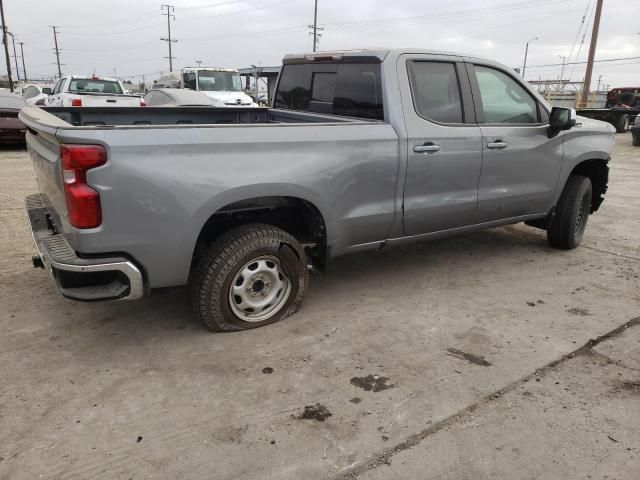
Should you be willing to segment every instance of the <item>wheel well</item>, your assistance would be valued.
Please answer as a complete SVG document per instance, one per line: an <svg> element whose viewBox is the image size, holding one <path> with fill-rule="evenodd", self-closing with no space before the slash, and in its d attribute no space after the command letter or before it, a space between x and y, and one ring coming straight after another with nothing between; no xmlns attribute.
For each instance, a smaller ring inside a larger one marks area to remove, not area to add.
<svg viewBox="0 0 640 480"><path fill-rule="evenodd" d="M604 199L604 196L607 190L608 176L609 169L607 160L595 159L581 162L572 170L571 174L586 176L591 180L592 186L592 190L591 213L596 212Z"/></svg>
<svg viewBox="0 0 640 480"><path fill-rule="evenodd" d="M293 236L302 244L315 267L323 269L327 261L326 226L322 215L317 207L308 201L296 197L280 196L270 196L268 197L256 197L232 203L221 208L209 218L203 227L199 235L194 252L194 260L200 257L211 242L221 234L235 227L250 223L266 223L280 228Z"/></svg>

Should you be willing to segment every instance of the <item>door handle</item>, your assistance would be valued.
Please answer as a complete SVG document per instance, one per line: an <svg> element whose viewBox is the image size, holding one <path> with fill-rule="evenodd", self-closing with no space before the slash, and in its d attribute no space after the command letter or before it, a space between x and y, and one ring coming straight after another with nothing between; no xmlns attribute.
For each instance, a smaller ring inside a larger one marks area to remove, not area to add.
<svg viewBox="0 0 640 480"><path fill-rule="evenodd" d="M413 151L417 153L421 153L428 154L434 153L440 150L440 145L432 144L434 143L431 142L420 145L414 146Z"/></svg>
<svg viewBox="0 0 640 480"><path fill-rule="evenodd" d="M487 148L492 149L503 149L507 147L508 143L501 140L497 140L493 142L490 142L487 144Z"/></svg>

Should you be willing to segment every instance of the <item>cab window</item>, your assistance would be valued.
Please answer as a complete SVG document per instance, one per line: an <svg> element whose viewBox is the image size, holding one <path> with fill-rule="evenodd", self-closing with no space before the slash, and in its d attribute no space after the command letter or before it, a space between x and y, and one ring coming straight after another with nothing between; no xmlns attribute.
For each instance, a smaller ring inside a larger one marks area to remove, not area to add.
<svg viewBox="0 0 640 480"><path fill-rule="evenodd" d="M484 115L484 123L524 124L533 123L538 123L538 108L536 100L515 80L505 73L496 69L479 65L474 65L475 73L480 95L481 111Z"/></svg>
<svg viewBox="0 0 640 480"><path fill-rule="evenodd" d="M412 95L415 109L420 116L426 119L444 123L460 123L464 122L459 82L456 70L455 64L448 62L415 61L409 63L409 71Z"/></svg>

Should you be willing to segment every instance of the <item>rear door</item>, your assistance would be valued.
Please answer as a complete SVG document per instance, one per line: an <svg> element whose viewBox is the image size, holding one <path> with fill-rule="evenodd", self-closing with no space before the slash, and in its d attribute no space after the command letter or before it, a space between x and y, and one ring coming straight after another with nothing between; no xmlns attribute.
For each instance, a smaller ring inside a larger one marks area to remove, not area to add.
<svg viewBox="0 0 640 480"><path fill-rule="evenodd" d="M399 57L398 68L408 144L408 157L403 206L404 210L403 223L405 235L414 235L439 231L469 225L476 223L477 186L482 166L482 133L476 123L466 68L460 57L436 55L407 54Z"/></svg>
<svg viewBox="0 0 640 480"><path fill-rule="evenodd" d="M562 134L551 139L548 135L548 112L516 75L495 65L475 61L469 68L477 120L482 131L483 147L483 164L478 189L478 218L480 223L544 213L549 209L559 176L563 157Z"/></svg>

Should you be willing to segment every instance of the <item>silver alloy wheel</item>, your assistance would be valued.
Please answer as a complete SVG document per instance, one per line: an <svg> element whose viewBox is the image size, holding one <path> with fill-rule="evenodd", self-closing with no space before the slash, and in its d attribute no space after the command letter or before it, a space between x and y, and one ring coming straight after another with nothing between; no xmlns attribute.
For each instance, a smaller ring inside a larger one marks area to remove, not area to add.
<svg viewBox="0 0 640 480"><path fill-rule="evenodd" d="M232 282L229 289L229 301L232 312L241 320L249 322L260 322L268 319L279 312L288 300L292 287L291 282L283 272L278 257L266 255L251 260L239 269Z"/></svg>

